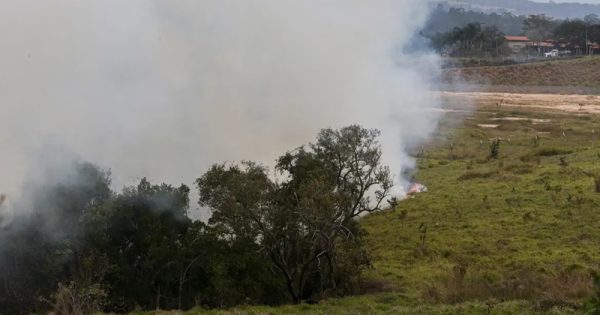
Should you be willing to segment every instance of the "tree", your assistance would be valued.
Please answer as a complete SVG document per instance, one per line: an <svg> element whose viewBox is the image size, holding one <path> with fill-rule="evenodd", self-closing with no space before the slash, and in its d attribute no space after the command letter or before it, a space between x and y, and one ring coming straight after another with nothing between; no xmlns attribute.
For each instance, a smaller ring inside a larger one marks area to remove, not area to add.
<svg viewBox="0 0 600 315"><path fill-rule="evenodd" d="M501 48L505 41L505 34L500 31L496 26L486 26L482 31L481 37L482 39L482 50L488 52L495 53L497 57L501 55Z"/></svg>
<svg viewBox="0 0 600 315"><path fill-rule="evenodd" d="M187 215L189 187L183 185L176 187L164 184L154 186L144 178L137 186L129 187L110 201L90 210L82 222L86 230L86 246L84 256L97 260L104 259L108 261L107 271L99 281L104 281L109 293L106 303L111 311L125 312L131 310L134 305L152 305L156 308L167 307L176 307L175 298L179 293L180 272L183 268L185 249L181 241L191 223ZM168 303L163 300L168 297Z"/></svg>
<svg viewBox="0 0 600 315"><path fill-rule="evenodd" d="M600 24L600 17L596 14L589 14L584 17L584 22L588 25L595 25Z"/></svg>
<svg viewBox="0 0 600 315"><path fill-rule="evenodd" d="M358 126L351 126L338 130L326 129L321 131L315 143L287 153L278 159L276 169L283 178L279 183L268 178L266 168L248 161L239 165L214 165L209 171L196 181L200 194L200 205L209 207L214 213L208 224L222 231L232 243L243 241L257 244L259 252L269 259L282 279L293 302L298 303L317 294L323 294L328 291L337 294L341 289L338 280L354 279L368 263L360 245L361 233L355 221L360 215L378 210L388 195L392 184L388 167L381 166L381 150L377 139L379 131L365 129ZM342 262L337 260L342 254L348 257ZM339 277L344 272L350 272L349 277Z"/></svg>
<svg viewBox="0 0 600 315"><path fill-rule="evenodd" d="M575 49L581 49L585 50L586 44L587 30L588 26L586 24L583 20L576 19L574 20L566 20L558 25L554 32L554 36L557 41L567 44L571 47Z"/></svg>
<svg viewBox="0 0 600 315"><path fill-rule="evenodd" d="M530 15L523 23L524 34L532 40L539 43L548 39L553 35L553 31L557 24L551 18L542 14L540 15ZM538 54L542 53L538 44Z"/></svg>
<svg viewBox="0 0 600 315"><path fill-rule="evenodd" d="M590 14L590 15L585 16L584 21L586 25L586 40L591 43L600 43L600 18L598 15L594 14Z"/></svg>
<svg viewBox="0 0 600 315"><path fill-rule="evenodd" d="M82 238L83 232L79 222L86 211L95 205L102 204L111 197L110 184L110 174L88 163L74 162L56 172L61 176L51 176L42 172L27 188L27 203L15 204L21 214L13 220L7 228L0 231L0 283L0 310L8 314L30 313L36 310L45 310L50 306L39 300L39 296L48 297L56 290L60 282L67 283L78 276L78 267L82 262L78 254L84 246Z"/></svg>
<svg viewBox="0 0 600 315"><path fill-rule="evenodd" d="M469 55L473 56L482 53L500 55L501 51L501 47L505 40L504 35L496 26L487 26L482 28L480 23L468 23L464 28L456 27L450 32L444 33L439 33L434 36L430 37L431 44L433 48L440 52L447 50L453 50L462 55Z"/></svg>
<svg viewBox="0 0 600 315"><path fill-rule="evenodd" d="M535 41L543 41L550 38L553 34L553 30L557 24L551 18L542 14L540 15L530 15L524 22L524 32L526 36Z"/></svg>

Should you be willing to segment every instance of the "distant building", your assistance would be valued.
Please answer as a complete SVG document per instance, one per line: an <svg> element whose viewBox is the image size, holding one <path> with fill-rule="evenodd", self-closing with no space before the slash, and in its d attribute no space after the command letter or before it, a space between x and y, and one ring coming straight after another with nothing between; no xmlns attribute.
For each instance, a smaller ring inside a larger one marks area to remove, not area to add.
<svg viewBox="0 0 600 315"><path fill-rule="evenodd" d="M555 42L551 40L547 40L543 41L532 41L527 45L530 47L537 50L537 51L539 55L549 52L557 48L556 42Z"/></svg>
<svg viewBox="0 0 600 315"><path fill-rule="evenodd" d="M557 44L554 40L534 41L526 36L505 36L506 43L509 48L513 54L517 54L521 52L527 48L537 51L537 55L541 55L552 50L557 48Z"/></svg>
<svg viewBox="0 0 600 315"><path fill-rule="evenodd" d="M505 36L506 43L513 53L517 53L521 51L527 47L531 42L531 40L526 36Z"/></svg>

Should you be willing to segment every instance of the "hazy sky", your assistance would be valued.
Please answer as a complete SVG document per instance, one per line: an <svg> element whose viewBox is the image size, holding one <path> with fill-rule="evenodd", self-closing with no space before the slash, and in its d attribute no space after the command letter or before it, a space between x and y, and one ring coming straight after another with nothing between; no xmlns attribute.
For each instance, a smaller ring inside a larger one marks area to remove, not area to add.
<svg viewBox="0 0 600 315"><path fill-rule="evenodd" d="M600 0L556 0L553 2L562 3L560 2L578 3L585 3L600 4ZM550 0L534 0L532 1L539 2L550 2Z"/></svg>
<svg viewBox="0 0 600 315"><path fill-rule="evenodd" d="M44 168L54 168L53 160L62 161L61 151L112 170L114 189L133 184L144 176L153 182L191 185L212 164L227 161L252 160L271 166L278 155L314 139L320 128L336 128L357 123L369 128L380 128L385 162L397 176L415 165L407 150L427 138L435 129L439 113L437 96L428 93L432 79L439 69L437 56L420 53L413 55L398 48L408 43L427 18L428 2L420 0L311 0L183 0L171 1L149 0L54 1L21 0L0 2L0 149L0 192L15 196L29 175L35 180Z"/></svg>

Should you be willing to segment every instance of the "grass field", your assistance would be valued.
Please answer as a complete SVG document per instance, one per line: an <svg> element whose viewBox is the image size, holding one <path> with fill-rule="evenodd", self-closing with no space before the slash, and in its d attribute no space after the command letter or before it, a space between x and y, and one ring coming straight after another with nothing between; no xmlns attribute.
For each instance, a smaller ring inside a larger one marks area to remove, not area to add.
<svg viewBox="0 0 600 315"><path fill-rule="evenodd" d="M595 192L594 174L600 174L600 116L540 109L482 105L472 112L451 111L440 125L440 129L418 159L417 179L429 187L429 191L401 202L397 208L365 217L360 224L370 233L367 240L374 266L369 273L367 286L376 294L328 300L316 305L283 306L276 308L249 306L223 311L192 310L188 314L512 314L584 314L583 304L594 292L592 274L600 269L600 193ZM492 139L501 139L498 159L490 159L490 144Z"/></svg>
<svg viewBox="0 0 600 315"><path fill-rule="evenodd" d="M512 108L484 107L465 120L464 125L457 126L448 120L420 160L417 178L430 188L430 192L404 202L393 212L376 214L365 219L363 225L370 233L369 243L375 260L374 278L391 281L391 285L403 291L409 300L426 302L457 303L476 300L494 301L526 299L548 305L576 305L592 293L591 273L600 269L600 193L595 192L594 181L590 175L600 172L599 118L595 116L570 114L529 109L525 111ZM490 152L489 139L502 138L498 159L488 159Z"/></svg>
<svg viewBox="0 0 600 315"><path fill-rule="evenodd" d="M501 66L477 67L448 69L444 71L443 76L444 82L451 82L464 81L471 84L502 86L516 86L557 87L600 88L600 57L587 57L583 58L568 60L551 60L528 64ZM560 92L560 90L555 88L553 92Z"/></svg>

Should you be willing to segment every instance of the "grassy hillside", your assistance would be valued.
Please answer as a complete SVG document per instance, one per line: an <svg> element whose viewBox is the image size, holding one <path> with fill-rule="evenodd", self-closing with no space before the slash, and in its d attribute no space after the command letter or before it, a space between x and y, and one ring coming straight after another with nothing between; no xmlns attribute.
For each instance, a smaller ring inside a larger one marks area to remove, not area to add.
<svg viewBox="0 0 600 315"><path fill-rule="evenodd" d="M505 66L477 67L448 69L444 71L443 78L445 82L456 82L459 80L463 80L471 84L517 86L570 86L600 88L600 57L587 57L578 59L566 60L551 60L543 62Z"/></svg>
<svg viewBox="0 0 600 315"><path fill-rule="evenodd" d="M404 202L393 212L382 213L365 218L363 225L370 233L369 244L375 259L374 278L391 281L393 286L403 290L409 300L449 303L477 300L502 300L525 299L553 305L575 305L591 294L591 273L600 269L600 193L596 193L593 180L587 173L600 173L599 119L595 116L582 116L531 111L525 112L493 107L478 112L451 133L452 124L444 126L419 163L417 178L430 187L430 192ZM491 138L502 138L498 160L488 160Z"/></svg>
<svg viewBox="0 0 600 315"><path fill-rule="evenodd" d="M399 295L389 294L381 294L377 295L329 300L317 305L310 305L306 304L277 307L243 306L228 310L218 310L208 311L200 309L195 309L184 313L172 312L141 312L135 314L142 315L177 315L181 314L190 315L268 315L298 314L311 315L330 315L387 314L411 315L415 314L426 315L460 314L465 315L477 315L481 314L492 315L508 314L531 315L556 314L584 314L583 312L561 307L544 308L526 301L512 301L499 303L473 302L451 305L407 304Z"/></svg>
<svg viewBox="0 0 600 315"><path fill-rule="evenodd" d="M396 209L369 216L362 220L362 226L369 232L368 243L373 260L369 286L375 291L389 290L385 293L325 301L317 305L286 306L277 308L259 307L241 307L226 311L212 311L207 314L365 314L374 313L415 314L562 314L583 313L582 305L593 293L592 274L600 270L600 193L596 193L592 174L600 174L600 117L489 106L481 108L459 123L458 115L464 115L459 111L449 115L431 143L425 147L418 163L417 179L429 187L430 191L401 202ZM490 139L501 138L498 159L490 159ZM188 314L201 314L203 310L194 310Z"/></svg>

